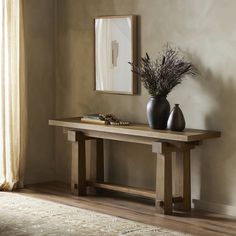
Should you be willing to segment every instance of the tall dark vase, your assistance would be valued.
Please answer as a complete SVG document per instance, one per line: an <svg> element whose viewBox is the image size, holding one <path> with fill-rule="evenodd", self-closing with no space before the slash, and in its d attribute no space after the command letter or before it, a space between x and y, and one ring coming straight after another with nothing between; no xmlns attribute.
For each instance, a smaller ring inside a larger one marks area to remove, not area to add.
<svg viewBox="0 0 236 236"><path fill-rule="evenodd" d="M149 126L153 129L166 129L167 125L167 121L169 116L170 110L170 105L166 97L161 96L157 96L155 97L150 97L150 98L147 104L147 115Z"/></svg>
<svg viewBox="0 0 236 236"><path fill-rule="evenodd" d="M169 117L167 124L167 128L173 131L183 131L185 127L185 121L184 116L181 109L180 110L179 104L175 104L175 106L172 110Z"/></svg>

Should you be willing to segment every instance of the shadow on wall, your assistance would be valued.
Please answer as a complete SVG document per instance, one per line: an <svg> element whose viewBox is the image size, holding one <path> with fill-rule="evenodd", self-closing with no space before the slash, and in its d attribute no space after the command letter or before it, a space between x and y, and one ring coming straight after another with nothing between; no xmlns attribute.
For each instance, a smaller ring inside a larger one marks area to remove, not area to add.
<svg viewBox="0 0 236 236"><path fill-rule="evenodd" d="M214 105L205 116L205 128L211 130L218 130L222 132L222 137L214 140L205 141L202 147L201 166L200 195L200 199L204 201L224 203L228 205L232 205L236 204L236 196L235 198L236 191L235 187L236 183L236 176L235 172L236 160L235 156L236 152L235 139L236 141L236 127L235 123L236 117L235 103L236 99L236 80L233 78L224 78L223 76L215 75L210 69L205 67L199 58L195 56L191 59L194 65L198 65L197 68L201 77L197 81L199 82L203 91L213 100Z"/></svg>
<svg viewBox="0 0 236 236"><path fill-rule="evenodd" d="M114 141L110 141L109 144L108 156L105 156L106 170L106 181L118 184L149 189L155 189L155 184L156 162L156 154L152 153L150 145L144 145L132 143L118 142Z"/></svg>

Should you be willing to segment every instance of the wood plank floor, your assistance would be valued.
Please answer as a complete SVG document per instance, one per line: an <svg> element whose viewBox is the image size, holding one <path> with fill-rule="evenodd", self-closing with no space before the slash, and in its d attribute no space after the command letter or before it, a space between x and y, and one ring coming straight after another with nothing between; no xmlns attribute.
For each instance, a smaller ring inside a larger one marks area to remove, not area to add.
<svg viewBox="0 0 236 236"><path fill-rule="evenodd" d="M101 195L92 195L84 197L79 197L71 195L69 185L56 182L51 182L49 183L36 184L27 186L23 189L17 191L20 193L29 196L73 206L119 217L132 220L143 223L154 225L195 235L213 236L224 235L236 235L236 218L200 211L193 210L190 214L186 214L176 213L172 216L167 216L155 213L154 204L151 200L142 199L133 197L123 196L118 197L108 193Z"/></svg>

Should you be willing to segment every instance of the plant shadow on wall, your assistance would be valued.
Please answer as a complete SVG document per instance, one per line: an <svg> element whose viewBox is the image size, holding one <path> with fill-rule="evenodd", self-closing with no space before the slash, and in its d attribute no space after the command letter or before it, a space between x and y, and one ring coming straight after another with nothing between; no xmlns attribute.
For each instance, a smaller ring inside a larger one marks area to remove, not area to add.
<svg viewBox="0 0 236 236"><path fill-rule="evenodd" d="M200 175L200 199L204 201L222 204L231 205L235 204L236 200L235 196L236 192L235 186L236 182L236 176L235 172L236 160L235 156L236 152L235 142L236 138L236 127L235 123L236 117L235 103L236 99L236 78L224 78L224 76L217 75L203 64L199 58L195 56L191 56L193 64L197 66L198 71L200 75L198 80L196 80L205 94L213 101L213 105L209 105L209 110L205 114L205 128L211 130L218 130L222 132L222 136L218 139L214 140L204 141L204 145L201 146L201 153L202 153L200 161L201 170ZM203 103L208 101L202 101Z"/></svg>

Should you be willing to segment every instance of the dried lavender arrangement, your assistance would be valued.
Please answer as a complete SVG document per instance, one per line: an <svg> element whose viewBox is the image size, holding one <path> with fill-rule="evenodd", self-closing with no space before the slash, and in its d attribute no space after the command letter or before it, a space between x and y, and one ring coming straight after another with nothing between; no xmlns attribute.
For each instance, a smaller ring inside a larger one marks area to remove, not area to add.
<svg viewBox="0 0 236 236"><path fill-rule="evenodd" d="M172 90L172 89L182 82L184 75L196 75L196 71L194 67L191 63L186 61L177 48L174 48L167 44L159 55L159 57L155 60L150 59L149 55L146 53L145 57L142 57L138 65L128 62L132 67L132 72L137 74L144 86L148 91L151 96L147 105L147 114L150 127L156 129L165 129L167 124L167 120L169 115L170 110L170 106L168 100L167 102L166 97Z"/></svg>
<svg viewBox="0 0 236 236"><path fill-rule="evenodd" d="M184 57L180 55L179 50L171 47L167 44L164 49L164 50L159 56L156 60L151 60L148 54L146 53L145 57L141 58L138 65L128 62L132 67L132 72L136 73L140 78L143 83L144 87L148 90L150 95L155 97L156 96L167 96L171 91L174 87L181 83L184 76L187 75L196 75L196 70L190 62L185 61Z"/></svg>

